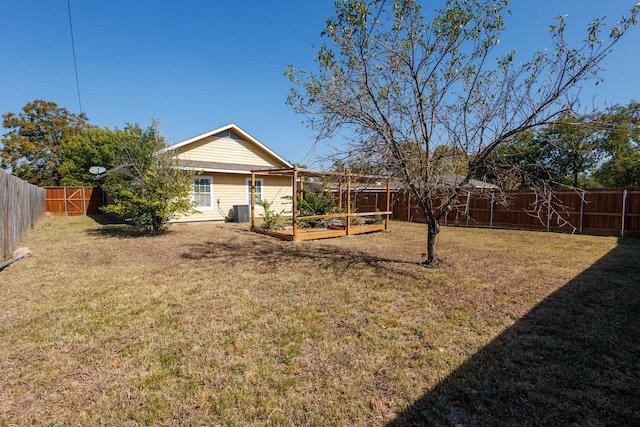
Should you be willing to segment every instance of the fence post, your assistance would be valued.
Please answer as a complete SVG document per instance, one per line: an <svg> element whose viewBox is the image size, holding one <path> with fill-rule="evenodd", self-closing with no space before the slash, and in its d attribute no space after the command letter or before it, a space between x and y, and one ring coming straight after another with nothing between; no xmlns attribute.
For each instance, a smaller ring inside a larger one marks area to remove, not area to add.
<svg viewBox="0 0 640 427"><path fill-rule="evenodd" d="M467 195L466 208L466 226L468 229L469 225L470 209L470 200L471 192L469 191Z"/></svg>
<svg viewBox="0 0 640 427"><path fill-rule="evenodd" d="M83 214L86 215L87 215L87 211L86 200L85 191L86 191L84 186L82 186L82 196Z"/></svg>
<svg viewBox="0 0 640 427"><path fill-rule="evenodd" d="M395 195L397 193L391 193L391 206L392 214L391 218L394 219L396 218L395 211L396 204Z"/></svg>
<svg viewBox="0 0 640 427"><path fill-rule="evenodd" d="M492 192L490 211L490 228L493 228L493 222L494 206L495 194L496 193Z"/></svg>
<svg viewBox="0 0 640 427"><path fill-rule="evenodd" d="M3 224L4 232L4 240L2 243L3 252L0 257L0 260L2 260L9 257L10 253L9 252L9 201L10 181L8 173L5 177L6 179L6 190L3 203L4 207L4 213L3 211L4 219Z"/></svg>
<svg viewBox="0 0 640 427"><path fill-rule="evenodd" d="M391 209L391 199L390 184L390 180L391 179L387 178L386 199L386 211L389 212ZM390 214L388 213L385 216L385 231L389 231L389 224ZM378 194L376 191L376 208L378 208Z"/></svg>
<svg viewBox="0 0 640 427"><path fill-rule="evenodd" d="M548 201L547 199L548 204L547 215L547 232L550 232L550 228L551 212L552 195L552 191L550 190L549 189Z"/></svg>
<svg viewBox="0 0 640 427"><path fill-rule="evenodd" d="M626 208L627 190L624 190L623 194L622 209L622 218L621 233L621 237L624 237L625 231L625 224Z"/></svg>
<svg viewBox="0 0 640 427"><path fill-rule="evenodd" d="M586 191L583 190L581 196L580 218L579 231L580 234L583 234L584 211L585 203L585 199Z"/></svg>

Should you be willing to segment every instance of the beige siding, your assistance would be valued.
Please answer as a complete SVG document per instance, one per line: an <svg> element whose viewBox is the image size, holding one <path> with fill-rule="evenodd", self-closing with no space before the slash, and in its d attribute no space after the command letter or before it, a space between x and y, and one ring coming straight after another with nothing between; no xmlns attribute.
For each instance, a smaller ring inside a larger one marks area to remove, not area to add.
<svg viewBox="0 0 640 427"><path fill-rule="evenodd" d="M257 177L257 179L263 179L263 199L273 203L271 209L278 213L284 210L286 215L291 215L292 205L290 198L292 195L292 177L268 176L263 177ZM256 219L261 215L263 211L261 207L256 206ZM289 197L286 200L285 197Z"/></svg>
<svg viewBox="0 0 640 427"><path fill-rule="evenodd" d="M210 174L206 173L200 176L209 176L213 178L212 195L212 208L200 208L200 213L190 215L179 218L172 222L209 221L221 221L225 219L225 216L233 216L233 205L243 205L248 204L249 200L247 196L247 185L246 180L250 179L250 175L214 173ZM292 192L291 182L291 178L287 177L269 176L261 177L264 181L263 198L273 202L272 209L277 212L284 210L289 214L291 213L291 204L290 200L283 199L284 196L291 196ZM256 207L256 218L258 218L262 212L261 207ZM216 202L220 199L220 203Z"/></svg>
<svg viewBox="0 0 640 427"><path fill-rule="evenodd" d="M226 137L219 138L212 136L177 149L177 155L180 159L189 160L206 161L235 164L241 164L261 166L273 166L280 167L284 166L282 163L268 153L262 150L253 143L243 140Z"/></svg>

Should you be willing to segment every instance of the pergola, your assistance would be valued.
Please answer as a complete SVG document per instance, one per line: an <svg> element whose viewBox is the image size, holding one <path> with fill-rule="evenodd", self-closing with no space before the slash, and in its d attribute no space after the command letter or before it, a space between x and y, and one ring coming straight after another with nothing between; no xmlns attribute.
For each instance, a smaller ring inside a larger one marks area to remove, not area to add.
<svg viewBox="0 0 640 427"><path fill-rule="evenodd" d="M354 174L349 172L334 172L316 171L294 167L281 169L259 169L251 171L251 229L269 236L291 241L330 238L389 230L389 218L392 213L390 209L390 178L386 177L371 175ZM267 230L256 226L255 209L255 185L257 176L288 176L292 178L292 223L290 227L276 230ZM337 181L337 189L331 190L337 193L338 209L343 212L324 215L298 216L297 201L296 195L299 193L304 198L304 185L302 180L306 177L330 178ZM363 212L352 212L352 207L349 201L353 190L352 185L360 181L373 179L379 181L386 180L386 207L385 211ZM343 227L336 226L315 228L305 228L300 226L300 222L314 219L342 220ZM371 218L384 216L384 221L369 221L364 223L360 220ZM344 194L347 194L346 205L343 210L343 202Z"/></svg>

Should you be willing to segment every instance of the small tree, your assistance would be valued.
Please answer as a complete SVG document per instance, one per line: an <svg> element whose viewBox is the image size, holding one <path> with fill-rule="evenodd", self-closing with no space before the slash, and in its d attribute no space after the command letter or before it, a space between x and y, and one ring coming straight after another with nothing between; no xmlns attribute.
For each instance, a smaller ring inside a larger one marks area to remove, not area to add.
<svg viewBox="0 0 640 427"><path fill-rule="evenodd" d="M195 212L195 202L191 199L194 171L179 168L173 152L167 148L154 122L147 130L143 130L137 125L127 126L128 138L120 140L119 157L120 164L109 172L103 187L114 198L114 204L102 208L105 212L119 215L136 224L140 229L151 234L159 234L165 231L168 223L179 215Z"/></svg>
<svg viewBox="0 0 640 427"><path fill-rule="evenodd" d="M332 194L325 190L324 186L320 187L316 187L309 185L305 188L304 195L298 193L296 196L296 204L298 211L298 216L302 217L307 216L326 215L331 213L336 209L335 200ZM312 219L301 221L301 225L311 227L318 227L324 224L327 221L324 219Z"/></svg>
<svg viewBox="0 0 640 427"><path fill-rule="evenodd" d="M262 220L262 224L265 229L270 230L274 230L282 226L283 222L282 217L286 211L284 209L279 212L276 212L272 209L273 201L269 202L268 200L264 199L259 199L257 202L258 205L263 208L263 212L261 216Z"/></svg>
<svg viewBox="0 0 640 427"><path fill-rule="evenodd" d="M320 73L297 72L291 66L286 73L299 90L294 88L287 102L298 112L305 114L318 139L332 138L338 134L347 140L346 152L362 154L397 176L416 198L425 213L427 232L427 265L436 261L436 237L440 229L439 221L447 214L471 177L490 160L492 152L521 133L553 122L576 107L577 94L571 91L582 81L596 77L601 68L600 64L627 29L636 22L638 6L632 7L630 18L623 18L604 39L599 36L605 23L597 18L590 25L584 42L573 49L565 38L566 22L562 16L550 29L550 46L527 61L516 59L515 51L502 51L498 47L504 27L503 16L508 13L506 0L447 1L445 7L435 12L430 23L424 20L420 4L414 0L338 0L335 16L327 20L323 34L328 42L321 46L316 57ZM462 154L466 165L464 179L454 186L443 186L441 162L434 161L435 149L444 145L443 153Z"/></svg>

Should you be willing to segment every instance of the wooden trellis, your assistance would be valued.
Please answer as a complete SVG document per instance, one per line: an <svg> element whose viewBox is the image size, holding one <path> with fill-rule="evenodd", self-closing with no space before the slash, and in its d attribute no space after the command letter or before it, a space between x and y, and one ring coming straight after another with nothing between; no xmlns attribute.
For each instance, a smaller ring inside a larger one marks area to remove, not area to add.
<svg viewBox="0 0 640 427"><path fill-rule="evenodd" d="M335 172L326 172L295 168L285 169L263 169L251 171L251 226L252 230L271 236L290 241L299 240L321 239L382 231L387 231L389 227L389 220L392 213L390 207L390 181L388 177ZM337 180L337 188L330 189L337 197L338 209L343 211L344 190L349 201L353 190L354 181L371 180L386 180L386 211L364 212L353 212L351 203L347 202L345 207L346 211L332 214L307 216L298 216L296 194L304 191L303 180L308 177L331 178ZM267 230L256 226L255 191L256 176L266 176L264 175L290 176L292 180L292 203L291 226L276 230ZM342 220L343 227L330 227L304 228L300 222L319 219L332 220ZM363 224L358 221L381 216L385 217L383 221L378 221Z"/></svg>

